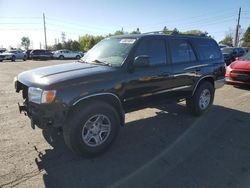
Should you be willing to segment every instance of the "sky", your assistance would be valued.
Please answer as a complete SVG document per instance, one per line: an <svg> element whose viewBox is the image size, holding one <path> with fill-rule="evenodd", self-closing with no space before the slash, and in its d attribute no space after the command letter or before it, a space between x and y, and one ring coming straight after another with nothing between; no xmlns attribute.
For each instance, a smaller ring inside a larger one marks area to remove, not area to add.
<svg viewBox="0 0 250 188"><path fill-rule="evenodd" d="M137 28L142 32L161 31L165 26L171 30L176 28L180 31L184 31L196 29L208 32L218 42L223 39L226 34L235 30L239 8L242 8L240 24L243 30L250 26L250 0L211 0L207 1L201 0L134 0L118 1L120 0L87 0L0 0L0 48L19 47L23 36L30 37L32 49L44 47L43 13L45 14L47 41L48 45L53 45L57 41L61 42L61 32L65 33L66 39L78 40L80 36L87 34L96 35L107 35L123 28L124 31L131 32Z"/></svg>

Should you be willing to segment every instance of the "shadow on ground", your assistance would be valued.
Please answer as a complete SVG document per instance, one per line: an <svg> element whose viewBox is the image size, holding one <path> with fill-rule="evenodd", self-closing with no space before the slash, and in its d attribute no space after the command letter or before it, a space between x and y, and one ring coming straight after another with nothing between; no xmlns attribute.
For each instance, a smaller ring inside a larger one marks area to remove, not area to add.
<svg viewBox="0 0 250 188"><path fill-rule="evenodd" d="M226 187L250 187L250 114L243 112L218 106L213 106L212 109L201 117L192 117L186 111L183 105L171 105L159 107L160 111L153 117L139 120L127 123L126 126L121 129L120 133L112 147L105 154L93 159L86 159L80 158L68 150L61 139L56 141L53 148L40 153L36 160L39 169L45 171L44 178L44 183L46 187L106 187L110 186L119 187L190 187L194 188L207 187L217 187L221 188Z"/></svg>

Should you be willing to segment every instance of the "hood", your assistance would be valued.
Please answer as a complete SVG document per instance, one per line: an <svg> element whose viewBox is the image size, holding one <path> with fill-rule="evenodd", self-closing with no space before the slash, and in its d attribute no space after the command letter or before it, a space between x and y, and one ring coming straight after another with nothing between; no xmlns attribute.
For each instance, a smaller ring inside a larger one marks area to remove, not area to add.
<svg viewBox="0 0 250 188"><path fill-rule="evenodd" d="M18 81L28 86L41 86L41 87L55 84L74 79L80 78L84 79L88 76L92 76L106 72L110 72L115 70L115 68L107 66L101 65L91 64L76 62L77 63L72 63L56 65L34 69L20 73L17 77Z"/></svg>
<svg viewBox="0 0 250 188"><path fill-rule="evenodd" d="M250 61L236 60L238 61L235 61L229 66L233 69L238 69L250 71Z"/></svg>

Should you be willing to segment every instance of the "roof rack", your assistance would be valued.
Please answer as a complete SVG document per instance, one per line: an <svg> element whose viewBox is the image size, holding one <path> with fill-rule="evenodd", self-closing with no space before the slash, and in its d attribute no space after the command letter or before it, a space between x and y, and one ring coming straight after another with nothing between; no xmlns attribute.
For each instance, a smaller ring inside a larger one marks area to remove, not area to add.
<svg viewBox="0 0 250 188"><path fill-rule="evenodd" d="M165 34L164 31L160 30L162 31L156 31L141 33L144 34L157 34L172 35L178 35L191 36L195 36L206 37L210 37L208 36L204 36L203 34L199 35L191 34L177 33L179 34L172 33L176 31L172 30L170 30L166 31L171 33L169 34Z"/></svg>
<svg viewBox="0 0 250 188"><path fill-rule="evenodd" d="M163 31L152 31L150 32L146 32L141 34L164 34Z"/></svg>

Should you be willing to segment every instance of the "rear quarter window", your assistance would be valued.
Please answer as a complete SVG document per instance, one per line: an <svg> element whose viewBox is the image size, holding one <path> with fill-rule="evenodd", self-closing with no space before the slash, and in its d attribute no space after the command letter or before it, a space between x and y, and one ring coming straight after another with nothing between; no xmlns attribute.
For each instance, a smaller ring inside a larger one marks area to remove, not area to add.
<svg viewBox="0 0 250 188"><path fill-rule="evenodd" d="M193 42L195 46L200 57L200 60L212 60L221 58L221 52L219 47L215 41L210 39L195 39L191 42Z"/></svg>

